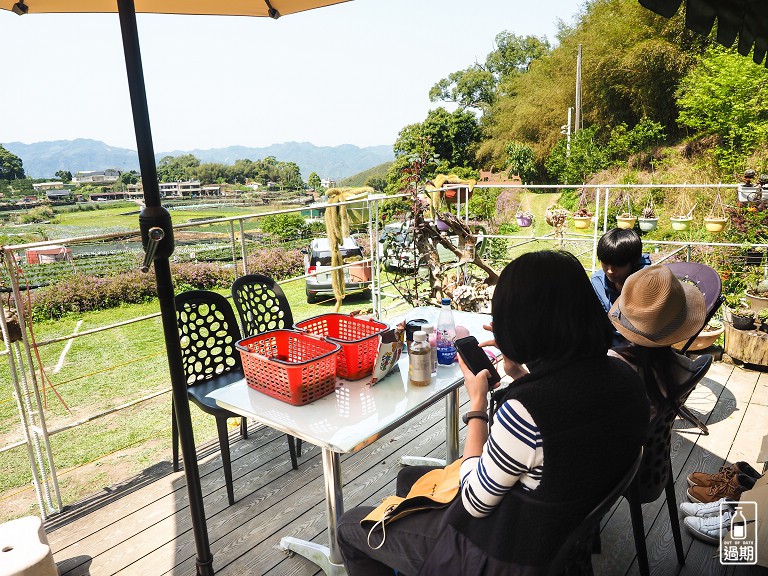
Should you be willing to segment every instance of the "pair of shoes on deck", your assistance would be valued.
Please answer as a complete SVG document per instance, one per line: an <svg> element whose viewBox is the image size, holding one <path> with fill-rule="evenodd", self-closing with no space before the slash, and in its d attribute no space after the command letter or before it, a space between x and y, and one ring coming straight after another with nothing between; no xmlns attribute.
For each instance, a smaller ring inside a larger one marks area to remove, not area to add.
<svg viewBox="0 0 768 576"><path fill-rule="evenodd" d="M732 517L737 501L726 498L722 498L716 501L707 503L692 503L684 502L680 504L680 508L684 515L683 523L695 538L711 544L719 544L721 540L729 529Z"/></svg>
<svg viewBox="0 0 768 576"><path fill-rule="evenodd" d="M696 472L688 475L687 479L690 486L687 491L688 498L692 502L705 504L718 501L722 498L727 498L733 500L738 500L742 492L750 489L754 486L755 480L762 476L755 469L746 462L740 461L732 465L721 467L717 473L711 474Z"/></svg>
<svg viewBox="0 0 768 576"><path fill-rule="evenodd" d="M689 487L699 486L710 487L715 484L724 483L728 482L731 478L737 474L745 474L755 479L759 478L762 475L746 462L740 461L728 466L722 466L717 473L712 474L701 472L693 472L687 476Z"/></svg>
<svg viewBox="0 0 768 576"><path fill-rule="evenodd" d="M688 488L687 493L688 498L691 502L704 504L714 502L724 498L735 500L739 500L742 493L753 488L756 481L756 479L746 474L736 474L726 482L715 484L708 487L704 486L695 486Z"/></svg>

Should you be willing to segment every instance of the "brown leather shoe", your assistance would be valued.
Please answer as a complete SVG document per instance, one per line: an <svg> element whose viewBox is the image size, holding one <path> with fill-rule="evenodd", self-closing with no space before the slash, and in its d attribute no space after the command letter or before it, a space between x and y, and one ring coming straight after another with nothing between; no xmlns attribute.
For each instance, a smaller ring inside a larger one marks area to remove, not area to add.
<svg viewBox="0 0 768 576"><path fill-rule="evenodd" d="M704 503L708 503L716 501L723 497L735 500L739 500L742 493L754 487L755 479L745 474L737 474L732 476L728 482L718 483L709 487L699 486L690 487L687 491L688 498L693 502Z"/></svg>
<svg viewBox="0 0 768 576"><path fill-rule="evenodd" d="M746 462L741 461L728 466L724 466L716 473L693 472L687 476L687 480L690 487L697 486L710 487L717 484L728 482L735 475L740 473L745 474L755 479L760 477L760 474Z"/></svg>

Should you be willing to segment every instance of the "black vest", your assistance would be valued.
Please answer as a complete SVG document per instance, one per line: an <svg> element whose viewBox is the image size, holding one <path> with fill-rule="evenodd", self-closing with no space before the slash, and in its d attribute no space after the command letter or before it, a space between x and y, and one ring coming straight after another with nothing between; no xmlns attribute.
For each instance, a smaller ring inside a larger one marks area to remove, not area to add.
<svg viewBox="0 0 768 576"><path fill-rule="evenodd" d="M498 507L487 517L475 518L466 512L460 499L453 503L448 513L447 521L453 528L492 558L501 562L532 567L544 566L553 559L565 538L624 475L636 457L645 438L649 413L649 407L642 383L633 369L619 359L601 356L541 367L510 385L500 400L518 399L530 413L541 433L544 459L540 485L534 491L524 491L519 483L506 495Z"/></svg>

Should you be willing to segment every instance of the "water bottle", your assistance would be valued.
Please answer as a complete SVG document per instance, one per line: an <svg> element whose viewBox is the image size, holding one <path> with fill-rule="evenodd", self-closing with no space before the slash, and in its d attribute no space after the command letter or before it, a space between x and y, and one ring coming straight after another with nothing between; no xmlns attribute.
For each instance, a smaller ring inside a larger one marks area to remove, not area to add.
<svg viewBox="0 0 768 576"><path fill-rule="evenodd" d="M437 354L438 363L442 365L450 365L454 362L457 352L455 346L455 324L450 305L451 302L449 298L443 298L441 302L442 306L438 317L436 334Z"/></svg>

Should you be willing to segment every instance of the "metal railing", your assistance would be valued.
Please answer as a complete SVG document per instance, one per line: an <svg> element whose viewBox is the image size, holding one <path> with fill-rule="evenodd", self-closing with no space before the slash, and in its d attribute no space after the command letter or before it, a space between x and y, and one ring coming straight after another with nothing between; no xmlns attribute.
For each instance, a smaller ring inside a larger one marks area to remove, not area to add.
<svg viewBox="0 0 768 576"><path fill-rule="evenodd" d="M156 321L161 313L145 314L94 328L38 340L31 338L25 315L18 309L22 340L10 343L6 310L0 309L0 325L5 346L0 355L5 358L21 427L21 438L0 448L0 452L26 446L37 501L43 518L60 511L63 507L50 440L51 436L144 402L171 390L166 386L121 403L48 428L40 391L42 382L37 377L40 361L40 350L52 345L98 335L102 337L114 330L134 324ZM596 210L591 230L586 233L572 233L566 230L538 236L532 231L529 235L486 235L486 240L502 240L508 252L533 248L557 246L571 250L586 263L585 268L593 270L597 267L596 248L598 237L607 227L610 190L640 188L725 188L720 184L644 185L618 185L585 185L577 188L594 188ZM143 254L138 231L100 234L2 247L4 268L15 303L25 302L23 270L27 265L18 264L21 252L58 245L74 248L80 246L97 246L106 242L121 242L124 250L135 256L137 269ZM194 230L224 224L225 232L216 232L215 239L221 244L226 245L231 256L233 280L239 275L249 273L248 254L248 225L265 216L301 212L307 208L289 208L259 213L210 219L173 225L176 231ZM410 198L409 193L396 196L376 196L342 203L313 205L320 209L340 205L363 204L368 216L366 226L369 239L370 257L363 261L372 267L372 307L379 317L386 318L389 308L382 306L382 299L400 295L389 291L394 285L382 267L382 254L378 244L381 202L395 198ZM670 251L657 261L680 257L690 261L694 247L715 249L744 249L743 245L728 243L661 241L645 241L646 246ZM541 189L548 190L573 189L574 186L539 186L480 184L476 188ZM456 205L457 215L469 218L468 203ZM99 373L131 365L134 360L105 367ZM280 282L281 284L306 278L314 274L300 275ZM332 269L347 268L352 264L345 264ZM73 264L76 268L78 258L75 254ZM190 248L183 248L180 253L189 252ZM767 245L754 245L764 250Z"/></svg>

